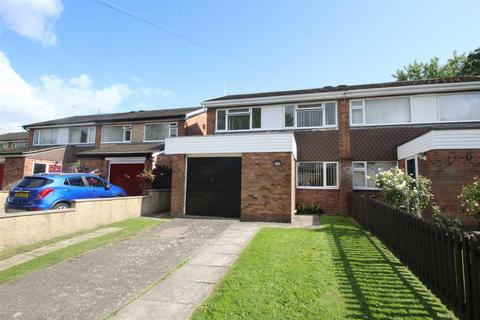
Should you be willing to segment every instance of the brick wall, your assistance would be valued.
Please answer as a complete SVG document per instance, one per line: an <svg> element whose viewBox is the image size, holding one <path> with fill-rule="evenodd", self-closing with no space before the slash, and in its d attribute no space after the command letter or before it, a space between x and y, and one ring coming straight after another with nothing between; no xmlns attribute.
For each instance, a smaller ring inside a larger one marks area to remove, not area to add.
<svg viewBox="0 0 480 320"><path fill-rule="evenodd" d="M81 158L80 161L80 165L85 167L88 168L88 172L94 171L98 169L100 173L100 176L105 179L108 179L109 169L109 162L105 160L102 158Z"/></svg>
<svg viewBox="0 0 480 320"><path fill-rule="evenodd" d="M459 211L459 202L457 198L461 191L462 186L471 183L476 175L480 176L480 150L434 150L426 153L426 160L418 159L418 170L419 174L432 180L432 191L435 196L435 199L442 209L452 211ZM469 161L467 155L472 157ZM400 163L405 161L403 159Z"/></svg>
<svg viewBox="0 0 480 320"><path fill-rule="evenodd" d="M172 169L171 202L171 214L174 216L180 216L184 215L184 203L185 181L185 165L186 155L172 155Z"/></svg>
<svg viewBox="0 0 480 320"><path fill-rule="evenodd" d="M207 126L207 130L206 128L207 135L210 135L215 134L215 129L216 113L216 109L207 109L207 116L206 114L207 120L206 119Z"/></svg>
<svg viewBox="0 0 480 320"><path fill-rule="evenodd" d="M340 190L329 190L307 189L296 189L296 203L297 207L303 205L307 204L314 203L326 213L333 214L340 213L340 198Z"/></svg>
<svg viewBox="0 0 480 320"><path fill-rule="evenodd" d="M19 180L24 176L25 164L25 158L21 157L10 157L5 159L4 172L2 189L9 189L12 187L13 183ZM30 173L31 175L31 170Z"/></svg>
<svg viewBox="0 0 480 320"><path fill-rule="evenodd" d="M292 188L294 161L291 153L246 153L242 155L242 176L241 199L241 216L242 220L253 221L267 221L290 222L294 206L293 200L295 193L295 188ZM279 167L275 167L273 163L275 160L279 160L283 163Z"/></svg>
<svg viewBox="0 0 480 320"><path fill-rule="evenodd" d="M172 156L170 155L159 155L156 157L156 161L155 163L159 165L164 165L170 168L172 168Z"/></svg>
<svg viewBox="0 0 480 320"><path fill-rule="evenodd" d="M207 114L208 113L204 112L186 120L187 128L187 135L191 136L192 135L206 135L207 131Z"/></svg>

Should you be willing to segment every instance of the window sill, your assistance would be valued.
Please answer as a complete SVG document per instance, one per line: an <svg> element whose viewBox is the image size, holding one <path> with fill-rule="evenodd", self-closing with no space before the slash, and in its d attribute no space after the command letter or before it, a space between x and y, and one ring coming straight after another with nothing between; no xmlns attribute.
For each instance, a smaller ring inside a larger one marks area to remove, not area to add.
<svg viewBox="0 0 480 320"><path fill-rule="evenodd" d="M339 187L315 187L301 186L297 186L296 189L313 190L339 190Z"/></svg>

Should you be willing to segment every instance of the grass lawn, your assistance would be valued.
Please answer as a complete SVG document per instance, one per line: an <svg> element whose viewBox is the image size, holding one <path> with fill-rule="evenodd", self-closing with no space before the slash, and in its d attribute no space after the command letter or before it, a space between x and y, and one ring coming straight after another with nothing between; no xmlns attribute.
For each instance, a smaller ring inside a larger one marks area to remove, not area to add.
<svg viewBox="0 0 480 320"><path fill-rule="evenodd" d="M420 281L385 248L379 240L367 233L348 218L332 216L322 216L321 220L322 228L317 230L309 229L264 229L258 233L211 296L194 312L193 319L382 319L451 319L455 317L422 285Z"/></svg>
<svg viewBox="0 0 480 320"><path fill-rule="evenodd" d="M20 276L57 263L84 253L88 251L128 237L134 235L143 230L160 224L167 221L163 219L142 217L127 220L103 226L96 229L61 237L46 241L33 245L11 249L0 253L0 260L5 259L11 256L28 251L73 237L107 227L118 227L123 229L121 230L88 240L57 250L0 272L0 284L16 278Z"/></svg>

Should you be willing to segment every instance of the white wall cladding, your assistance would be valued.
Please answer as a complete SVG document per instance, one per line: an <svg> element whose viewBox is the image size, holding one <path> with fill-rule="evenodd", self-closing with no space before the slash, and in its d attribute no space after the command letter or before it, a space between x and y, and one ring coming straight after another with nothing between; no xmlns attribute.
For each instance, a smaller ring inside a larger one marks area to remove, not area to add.
<svg viewBox="0 0 480 320"><path fill-rule="evenodd" d="M397 156L399 160L418 155L420 153L432 150L465 149L480 149L480 129L468 129L464 130L437 130L431 131L404 144L397 147Z"/></svg>
<svg viewBox="0 0 480 320"><path fill-rule="evenodd" d="M239 153L262 152L291 152L296 158L296 143L293 133L259 133L255 134L249 133L247 134L232 134L200 136L187 136L171 138L167 138L165 144L165 154L216 154Z"/></svg>
<svg viewBox="0 0 480 320"><path fill-rule="evenodd" d="M261 129L264 130L278 130L283 129L284 113L284 105L279 105L277 106L268 106L262 107L262 111L261 122L262 122Z"/></svg>
<svg viewBox="0 0 480 320"><path fill-rule="evenodd" d="M421 123L436 122L438 118L437 101L437 96L431 95L424 96L416 96L412 97L411 104L411 118L413 123Z"/></svg>

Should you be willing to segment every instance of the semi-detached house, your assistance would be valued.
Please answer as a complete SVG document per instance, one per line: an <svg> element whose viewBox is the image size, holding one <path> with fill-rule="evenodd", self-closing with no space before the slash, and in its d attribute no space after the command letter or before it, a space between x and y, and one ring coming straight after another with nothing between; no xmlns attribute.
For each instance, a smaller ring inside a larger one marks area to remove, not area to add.
<svg viewBox="0 0 480 320"><path fill-rule="evenodd" d="M247 220L290 221L297 205L314 203L328 213L347 212L347 194L351 191L368 194L376 193L375 186L369 177L373 176L381 169L385 170L397 166L404 168L413 176L424 175L432 180L437 202L446 209L456 209L457 197L462 185L471 182L474 175L480 175L480 77L457 78L369 84L363 85L326 87L315 89L231 95L203 101L203 106L206 110L206 136L166 138L165 154L172 156L172 188L171 211L174 215L207 215L237 217Z"/></svg>
<svg viewBox="0 0 480 320"><path fill-rule="evenodd" d="M164 164L170 166L169 158L163 156L165 138L187 135L198 134L202 135L206 128L204 111L200 107L188 108L170 109L76 116L26 125L24 127L28 132L28 140L27 147L22 149L0 152L4 168L2 187L6 189L25 175L48 172L69 172L80 169L84 171L95 171L113 183L124 187L129 195L138 195L143 193L142 184L136 176L143 170L152 168L154 163Z"/></svg>

